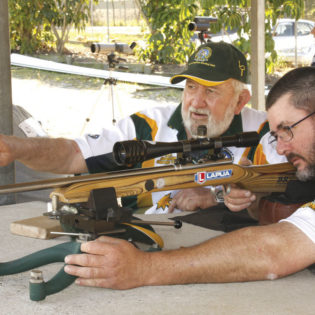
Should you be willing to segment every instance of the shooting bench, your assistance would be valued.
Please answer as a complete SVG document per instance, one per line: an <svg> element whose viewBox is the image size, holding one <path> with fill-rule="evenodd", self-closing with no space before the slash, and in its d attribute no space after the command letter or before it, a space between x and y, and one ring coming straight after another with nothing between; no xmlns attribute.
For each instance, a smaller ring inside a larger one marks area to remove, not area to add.
<svg viewBox="0 0 315 315"><path fill-rule="evenodd" d="M77 286L73 284L61 292L48 296L44 301L34 302L29 299L28 292L29 272L4 277L0 277L0 301L2 314L50 314L171 314L286 314L314 314L315 301L314 296L315 276L308 270L304 270L285 278L273 281L261 281L246 283L220 284L202 284L167 286L145 287L122 291ZM42 240L10 234L10 223L19 220L40 216L46 209L46 204L42 202L31 202L0 207L1 219L0 224L1 246L2 254L0 260L9 260L67 241L65 236L49 240ZM182 229L173 229L167 226L156 226L156 231L163 237L166 249L173 249L182 246L191 246L223 233L184 223ZM41 268L47 281L52 276L61 268L61 263L55 263ZM150 220L168 220L166 215L150 215ZM139 215L140 219L146 215Z"/></svg>

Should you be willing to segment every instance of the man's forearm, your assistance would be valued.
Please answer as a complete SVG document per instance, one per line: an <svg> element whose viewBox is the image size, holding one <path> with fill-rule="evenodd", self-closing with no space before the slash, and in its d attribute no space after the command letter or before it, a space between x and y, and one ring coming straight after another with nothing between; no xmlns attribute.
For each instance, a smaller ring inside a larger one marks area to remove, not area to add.
<svg viewBox="0 0 315 315"><path fill-rule="evenodd" d="M259 216L260 206L259 206L261 198L265 197L266 196L270 194L266 193L255 193L256 197L256 199L251 205L247 207L247 210L250 216L255 219L258 220L259 220Z"/></svg>
<svg viewBox="0 0 315 315"><path fill-rule="evenodd" d="M287 223L282 223L264 227L255 227L247 228L226 234L199 245L193 247L172 251L167 251L158 253L150 254L150 258L149 269L145 268L147 281L146 285L182 284L187 283L232 282L273 279L287 275L302 269L315 262L315 255L314 244L301 231L291 224Z"/></svg>
<svg viewBox="0 0 315 315"><path fill-rule="evenodd" d="M197 246L175 250L156 252L144 252L135 248L132 244L126 241L104 236L94 241L83 243L81 247L82 254L70 255L65 258L66 265L65 272L78 277L76 284L88 286L96 286L117 289L128 289L141 286L196 283L229 282L275 279L293 273L315 263L315 245L305 234L292 224L285 222L268 226L246 228L214 238Z"/></svg>
<svg viewBox="0 0 315 315"><path fill-rule="evenodd" d="M53 139L49 138L29 138L23 139L12 136L2 136L1 140L2 140L8 151L12 160L17 160L29 167L36 170L57 173L67 173L69 174L85 172L87 169L84 159L75 141L62 138Z"/></svg>

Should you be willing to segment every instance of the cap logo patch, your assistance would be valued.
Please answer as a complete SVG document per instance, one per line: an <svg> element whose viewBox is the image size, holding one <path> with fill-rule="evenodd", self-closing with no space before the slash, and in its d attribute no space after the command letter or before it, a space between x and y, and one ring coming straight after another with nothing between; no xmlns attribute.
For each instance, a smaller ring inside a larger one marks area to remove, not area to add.
<svg viewBox="0 0 315 315"><path fill-rule="evenodd" d="M195 61L201 62L205 62L211 57L212 53L212 52L211 48L207 47L205 48L203 48L198 51L195 56Z"/></svg>
<svg viewBox="0 0 315 315"><path fill-rule="evenodd" d="M241 70L241 76L243 76L244 72L246 69L245 65L241 65L240 61L238 61L238 65L240 70Z"/></svg>

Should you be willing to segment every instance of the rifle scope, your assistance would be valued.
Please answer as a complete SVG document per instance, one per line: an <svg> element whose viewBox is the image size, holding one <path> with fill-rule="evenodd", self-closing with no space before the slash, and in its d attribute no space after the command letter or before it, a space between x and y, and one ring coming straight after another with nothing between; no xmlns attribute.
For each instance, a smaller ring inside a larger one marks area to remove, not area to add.
<svg viewBox="0 0 315 315"><path fill-rule="evenodd" d="M231 146L240 147L249 147L258 145L259 141L259 136L257 132L245 132L236 135L230 136L184 140L176 142L157 142L142 140L133 140L118 142L115 143L113 149L113 158L116 163L121 166L124 165L132 165L150 159L172 153L188 152L212 149L218 149Z"/></svg>

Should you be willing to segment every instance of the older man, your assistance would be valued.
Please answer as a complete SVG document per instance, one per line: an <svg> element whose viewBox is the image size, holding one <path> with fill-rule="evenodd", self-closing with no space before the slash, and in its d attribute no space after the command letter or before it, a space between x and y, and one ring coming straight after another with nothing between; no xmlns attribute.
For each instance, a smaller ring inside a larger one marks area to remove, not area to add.
<svg viewBox="0 0 315 315"><path fill-rule="evenodd" d="M249 149L232 147L226 148L226 152L234 158L234 162L238 163L242 158L249 158L254 164L277 163L282 162L286 159L280 156L267 144L269 127L266 118L266 113L257 111L248 107L244 107L250 99L250 94L245 83L247 79L247 63L243 54L233 46L224 42L216 43L211 42L199 47L189 60L187 69L181 74L175 76L170 80L174 84L186 79L182 102L179 106L159 107L142 111L120 121L115 129L104 129L97 135L88 135L77 140L37 138L21 139L15 137L0 135L0 165L6 165L14 160L18 160L33 169L57 173L84 173L88 171L92 173L113 170L114 166L107 153L111 152L115 142L134 139L160 141L175 141L189 139L196 136L198 125L207 125L207 137L230 135L245 131L258 131L261 138L260 144L256 147ZM206 208L216 204L215 196L206 188L167 192L160 192L127 198L122 201L125 206L146 207L153 205L148 213L167 213L169 204L171 212L176 208L184 210L194 210L198 208ZM143 162L141 167L159 166L172 163L176 156L170 155ZM244 196L244 203L249 206L257 198L248 192L241 192Z"/></svg>
<svg viewBox="0 0 315 315"><path fill-rule="evenodd" d="M315 263L315 200L304 205L288 218L275 224L265 226L244 228L215 238L193 247L169 251L155 252L142 252L126 241L103 237L91 242L83 243L80 248L84 254L66 256L65 262L70 265L65 266L65 272L79 277L75 282L81 285L96 286L119 289L127 289L139 286L215 282L233 282L259 280L273 280L294 273ZM315 68L307 67L293 70L279 80L271 90L267 99L268 116L271 128L270 142L276 145L279 154L284 154L297 169L297 176L302 180L315 179ZM225 197L225 202L229 204L238 203L238 196L231 193Z"/></svg>

